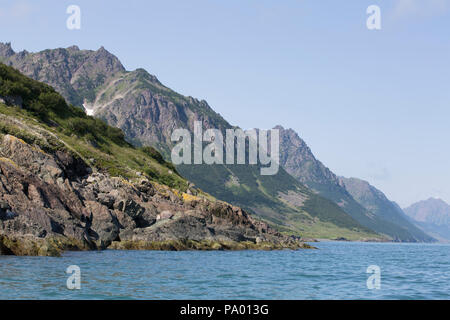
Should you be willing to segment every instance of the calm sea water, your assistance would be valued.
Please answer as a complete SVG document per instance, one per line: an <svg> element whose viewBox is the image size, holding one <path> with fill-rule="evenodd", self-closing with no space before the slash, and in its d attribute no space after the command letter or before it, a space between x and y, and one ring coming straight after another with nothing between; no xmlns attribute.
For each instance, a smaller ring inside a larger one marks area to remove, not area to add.
<svg viewBox="0 0 450 320"><path fill-rule="evenodd" d="M132 251L70 252L60 258L38 257L20 257L0 256L0 299L450 299L450 245L423 244L322 242L315 244L320 250L281 251L266 252L254 251L228 252L178 252ZM66 286L66 268L70 265L78 265L81 270L81 290L69 290ZM366 270L369 265L378 265L381 270L381 289L368 290L366 283L368 276Z"/></svg>

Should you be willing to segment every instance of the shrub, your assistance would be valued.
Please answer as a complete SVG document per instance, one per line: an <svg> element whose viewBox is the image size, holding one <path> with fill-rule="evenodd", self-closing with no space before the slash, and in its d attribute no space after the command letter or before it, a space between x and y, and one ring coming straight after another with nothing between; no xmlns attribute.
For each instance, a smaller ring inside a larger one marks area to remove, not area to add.
<svg viewBox="0 0 450 320"><path fill-rule="evenodd" d="M53 92L44 92L40 94L38 98L38 102L45 106L57 114L61 115L68 111L67 110L68 107L63 97L58 94L59 93Z"/></svg>
<svg viewBox="0 0 450 320"><path fill-rule="evenodd" d="M141 150L143 152L147 155L151 157L157 161L161 164L164 164L165 162L165 161L160 153L154 148L150 146L144 146L146 147L142 147Z"/></svg>

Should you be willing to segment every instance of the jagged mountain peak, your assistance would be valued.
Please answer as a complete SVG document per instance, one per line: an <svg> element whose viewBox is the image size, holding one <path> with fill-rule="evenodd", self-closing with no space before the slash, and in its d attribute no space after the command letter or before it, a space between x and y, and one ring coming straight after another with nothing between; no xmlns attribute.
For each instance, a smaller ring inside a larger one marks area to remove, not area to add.
<svg viewBox="0 0 450 320"><path fill-rule="evenodd" d="M126 71L124 67L120 61L115 55L111 53L102 46L96 51L91 55L96 59L97 59L96 62L102 62L106 64L108 67L108 63L113 69L117 69L114 71Z"/></svg>
<svg viewBox="0 0 450 320"><path fill-rule="evenodd" d="M304 140L302 139L296 131L291 128L285 128L280 125L278 125L274 127L274 129L278 129L280 132L280 138L281 136L283 140L289 141L293 146L304 148L305 153L309 153L309 155L315 159L314 155L312 154L311 150Z"/></svg>
<svg viewBox="0 0 450 320"><path fill-rule="evenodd" d="M280 163L286 170L290 174L304 183L328 183L331 181L337 185L338 181L337 177L315 157L307 143L299 136L297 132L292 129L285 129L279 125L275 127L280 131Z"/></svg>
<svg viewBox="0 0 450 320"><path fill-rule="evenodd" d="M77 45L73 45L66 48L66 49L70 51L80 51L80 49Z"/></svg>
<svg viewBox="0 0 450 320"><path fill-rule="evenodd" d="M155 75L151 74L146 70L142 68L138 68L132 72L130 73L134 73L136 77L137 78L141 77L141 79L143 79L159 85L163 86L162 84Z"/></svg>
<svg viewBox="0 0 450 320"><path fill-rule="evenodd" d="M115 75L123 73L126 71L124 67L117 57L102 47L95 51L91 50L80 50L78 46L71 46L66 48L48 49L35 53L30 53L24 50L18 53L13 52L10 44L2 44L0 47L0 58L6 63L19 69L26 75L40 81L46 82L52 86L63 95L66 100L72 104L80 107L86 102L92 102L95 97L95 92L102 86L110 81Z"/></svg>
<svg viewBox="0 0 450 320"><path fill-rule="evenodd" d="M9 57L15 54L14 50L13 50L10 42L4 43L0 42L0 57Z"/></svg>

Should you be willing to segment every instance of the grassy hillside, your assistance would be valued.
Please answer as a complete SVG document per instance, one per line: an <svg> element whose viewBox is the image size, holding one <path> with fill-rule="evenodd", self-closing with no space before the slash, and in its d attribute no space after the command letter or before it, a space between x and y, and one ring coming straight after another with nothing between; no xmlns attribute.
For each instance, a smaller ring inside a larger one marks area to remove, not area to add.
<svg viewBox="0 0 450 320"><path fill-rule="evenodd" d="M331 201L321 197L305 187L282 169L275 176L261 176L257 165L183 165L178 167L180 173L188 179L195 179L196 185L212 194L216 197L228 202L234 203L258 215L282 232L300 234L306 237L336 238L343 237L354 240L361 239L373 239L379 237L369 229L362 226L347 214L337 205Z"/></svg>
<svg viewBox="0 0 450 320"><path fill-rule="evenodd" d="M135 178L143 175L156 182L184 191L188 188L188 182L179 175L173 165L163 160L162 156L152 147L137 148L125 141L123 133L120 129L109 126L101 120L86 115L82 109L69 105L65 101L52 87L24 76L16 70L0 63L0 99L0 113L4 115L0 119L0 133L13 135L30 144L35 144L44 150L54 151L64 148L99 170L105 171L114 176L120 176L126 178ZM37 126L45 130L39 133L33 132L25 123L33 127ZM13 121L14 118L21 119L20 123Z"/></svg>

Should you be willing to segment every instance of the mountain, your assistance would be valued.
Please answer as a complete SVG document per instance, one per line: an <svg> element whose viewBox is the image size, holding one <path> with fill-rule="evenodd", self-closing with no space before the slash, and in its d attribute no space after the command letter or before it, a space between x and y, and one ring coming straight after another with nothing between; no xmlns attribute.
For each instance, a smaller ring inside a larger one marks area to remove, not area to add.
<svg viewBox="0 0 450 320"><path fill-rule="evenodd" d="M4 44L0 43L0 61L19 70L24 74L36 80L44 82L55 88L67 101L75 106L83 107L89 115L93 115L106 121L111 125L120 128L125 132L127 140L136 145L157 145L165 155L169 155L172 144L170 137L174 128L193 127L194 120L203 120L206 128L217 128L222 130L231 127L222 117L213 111L205 101L200 101L191 97L185 97L162 85L156 77L141 69L127 72L121 63L117 58L102 47L98 51L81 50L76 46L43 51L36 53L25 52L13 53L10 43Z"/></svg>
<svg viewBox="0 0 450 320"><path fill-rule="evenodd" d="M450 242L450 205L440 199L431 198L427 200L418 202L404 209L404 212L420 227L425 231L441 241Z"/></svg>
<svg viewBox="0 0 450 320"><path fill-rule="evenodd" d="M419 230L406 219L403 213L380 192L365 182L355 179L340 178L319 161L315 157L311 150L293 129L286 129L281 126L276 126L280 133L280 165L291 175L320 195L335 202L346 212L362 225L375 231L388 236L395 241L432 241L433 239Z"/></svg>
<svg viewBox="0 0 450 320"><path fill-rule="evenodd" d="M170 138L174 128L185 128L193 132L194 121L201 121L204 128L216 128L223 131L234 127L210 107L206 101L181 95L163 85L156 77L141 69L126 71L118 59L103 48L96 51L81 50L75 46L32 53L26 51L15 53L9 44L0 44L0 58L4 63L12 66L29 76L52 86L65 97L69 103L85 109L87 113L106 121L109 125L123 129L126 140L136 146L153 146L168 159L173 144ZM281 231L308 237L330 238L343 237L350 239L378 239L382 238L356 221L333 202L314 193L282 169L274 176L261 176L259 165L181 165L176 168L182 175L201 189L206 191L217 198L239 206L258 215Z"/></svg>
<svg viewBox="0 0 450 320"><path fill-rule="evenodd" d="M341 177L340 180L342 184L353 197L357 201L369 211L395 227L389 232L396 235L398 240L413 242L432 242L434 239L412 224L399 206L395 203L389 200L382 192L371 185L367 182L356 178L345 178Z"/></svg>
<svg viewBox="0 0 450 320"><path fill-rule="evenodd" d="M63 97L48 85L28 78L12 68L0 63L0 255L59 255L62 250L129 249L156 249L173 250L196 249L204 250L219 249L254 249L309 248L297 237L282 235L240 208L218 200L191 186L189 182L180 176L172 164L165 161L157 151L150 147L137 148L126 142L122 131L84 113L81 109L67 104Z"/></svg>

